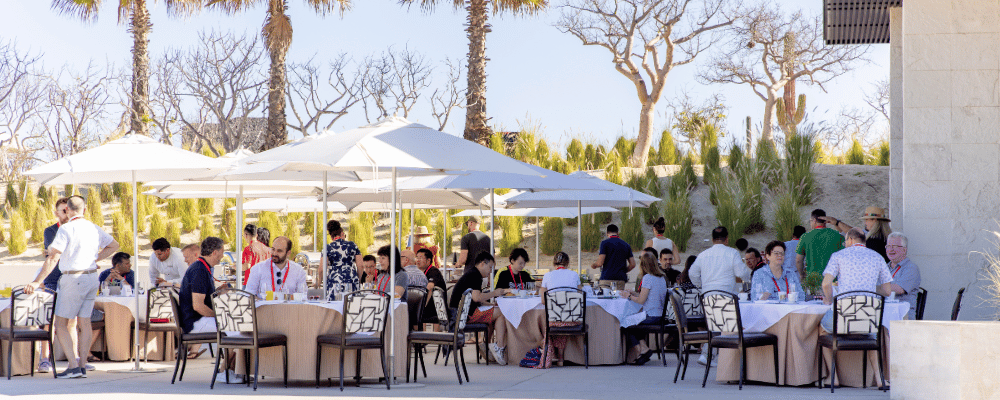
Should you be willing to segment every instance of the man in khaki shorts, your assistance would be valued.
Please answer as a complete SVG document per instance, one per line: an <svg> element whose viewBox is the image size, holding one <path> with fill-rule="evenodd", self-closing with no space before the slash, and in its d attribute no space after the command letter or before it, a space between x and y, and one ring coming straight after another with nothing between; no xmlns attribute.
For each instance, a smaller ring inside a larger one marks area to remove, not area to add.
<svg viewBox="0 0 1000 400"><path fill-rule="evenodd" d="M25 292L30 294L41 286L44 279L57 263L63 273L58 282L58 297L55 310L55 329L56 337L67 354L68 366L65 371L56 375L57 378L78 378L86 376L86 372L79 360L80 354L89 354L92 332L90 319L99 286L97 261L108 257L118 250L119 244L103 230L82 217L85 211L85 200L80 196L71 196L65 210L67 222L60 226L55 238L48 248L48 256L35 280L25 287ZM78 339L70 334L69 320L77 318L80 331Z"/></svg>

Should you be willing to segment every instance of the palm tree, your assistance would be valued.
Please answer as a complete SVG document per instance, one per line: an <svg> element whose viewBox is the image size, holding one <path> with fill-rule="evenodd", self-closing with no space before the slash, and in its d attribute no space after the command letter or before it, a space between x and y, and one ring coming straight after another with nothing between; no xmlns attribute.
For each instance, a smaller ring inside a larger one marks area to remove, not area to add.
<svg viewBox="0 0 1000 400"><path fill-rule="evenodd" d="M119 0L118 9L118 24L124 24L126 20L133 37L132 84L130 95L130 133L149 136L148 120L151 121L149 102L149 70L148 37L152 29L149 10L145 0ZM102 4L102 0L52 0L51 8L61 14L65 14L77 17L88 22L97 20L97 12ZM200 10L200 0L164 0L169 14L177 16L188 15Z"/></svg>
<svg viewBox="0 0 1000 400"><path fill-rule="evenodd" d="M488 22L488 8L494 14L505 11L517 14L534 14L547 7L547 0L452 0L452 5L457 9L464 7L468 12L466 32L469 40L468 65L466 99L466 119L464 131L464 138L488 146L490 131L487 125L486 106L486 74L485 70L487 58L485 54L486 46L486 34L491 31L491 26ZM441 0L399 0L403 3L410 4L419 1L421 8L431 11Z"/></svg>
<svg viewBox="0 0 1000 400"><path fill-rule="evenodd" d="M209 0L206 6L218 8L232 15L267 1L267 14L261 31L271 59L269 84L267 129L261 151L283 145L288 139L285 110L285 96L287 84L286 71L286 56L291 43L293 30L290 19L286 12L288 8L287 0ZM342 15L350 6L350 0L305 0L318 14L325 15L337 8Z"/></svg>

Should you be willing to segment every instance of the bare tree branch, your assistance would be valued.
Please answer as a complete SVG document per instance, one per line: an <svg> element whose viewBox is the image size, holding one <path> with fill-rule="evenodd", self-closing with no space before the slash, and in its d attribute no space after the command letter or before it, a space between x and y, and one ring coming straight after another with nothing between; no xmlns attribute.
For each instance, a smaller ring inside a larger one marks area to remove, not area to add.
<svg viewBox="0 0 1000 400"><path fill-rule="evenodd" d="M30 132L32 123L36 118L45 95L44 82L41 76L40 54L32 54L27 51L21 52L14 41L0 42L0 179L8 181L18 179L23 171L29 167L36 149L25 144L34 141Z"/></svg>
<svg viewBox="0 0 1000 400"><path fill-rule="evenodd" d="M102 134L107 131L110 110L109 106L117 102L111 89L113 66L101 69L90 62L82 73L74 73L67 67L63 67L59 74L47 77L45 96L39 115L39 121L34 126L38 140L37 145L47 152L53 160L78 153L99 143Z"/></svg>
<svg viewBox="0 0 1000 400"><path fill-rule="evenodd" d="M442 131L446 128L451 112L457 108L462 109L465 103L465 89L458 87L459 82L463 79L462 72L466 67L461 61L455 62L450 59L446 58L444 63L447 68L447 78L445 86L441 88L436 88L430 97L430 101L432 109L432 114L439 124L438 130Z"/></svg>
<svg viewBox="0 0 1000 400"><path fill-rule="evenodd" d="M354 106L362 100L362 77L357 70L348 75L348 66L349 60L344 53L329 63L325 88L321 80L321 71L312 59L304 63L292 63L289 68L289 83L287 91L288 106L297 123L288 123L288 127L307 135L317 133L330 128ZM321 93L321 89L332 89L335 95L324 97Z"/></svg>

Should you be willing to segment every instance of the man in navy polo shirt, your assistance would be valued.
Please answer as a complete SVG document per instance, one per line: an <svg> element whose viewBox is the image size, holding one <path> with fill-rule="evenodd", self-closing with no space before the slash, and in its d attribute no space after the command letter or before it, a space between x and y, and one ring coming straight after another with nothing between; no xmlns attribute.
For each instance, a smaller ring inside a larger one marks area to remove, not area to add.
<svg viewBox="0 0 1000 400"><path fill-rule="evenodd" d="M211 294L215 292L215 281L211 268L219 264L224 253L223 241L216 237L207 237L201 244L200 257L189 266L182 279L178 302L182 327L185 333L193 333L216 332L216 327L215 315L211 300ZM195 354L199 355L207 349L203 349ZM189 355L196 357L193 353Z"/></svg>
<svg viewBox="0 0 1000 400"><path fill-rule="evenodd" d="M600 245L599 254L598 258L592 266L593 269L601 268L601 273L599 284L604 285L609 285L618 290L623 290L628 279L628 274L636 265L631 247L628 243L618 237L619 231L617 225L611 224L607 227L608 239L603 240Z"/></svg>

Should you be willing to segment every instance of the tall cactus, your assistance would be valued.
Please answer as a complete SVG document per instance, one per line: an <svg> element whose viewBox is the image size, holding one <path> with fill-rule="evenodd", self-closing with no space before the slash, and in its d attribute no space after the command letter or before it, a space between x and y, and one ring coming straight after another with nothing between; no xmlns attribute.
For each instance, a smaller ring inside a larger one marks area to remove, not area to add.
<svg viewBox="0 0 1000 400"><path fill-rule="evenodd" d="M803 121L806 105L806 94L799 94L797 105L793 104L788 109L785 105L784 99L781 98L777 99L777 116L778 122L787 137L793 137L796 133L796 126Z"/></svg>

